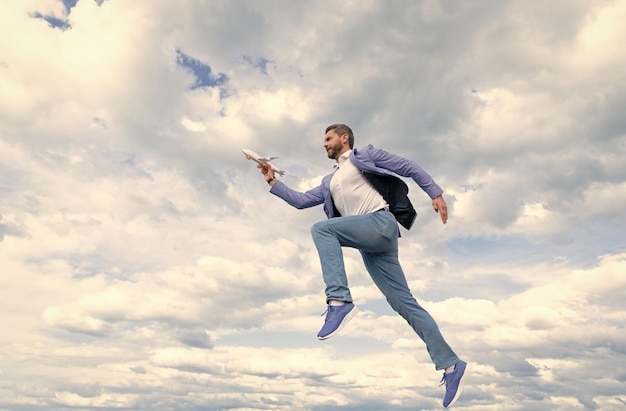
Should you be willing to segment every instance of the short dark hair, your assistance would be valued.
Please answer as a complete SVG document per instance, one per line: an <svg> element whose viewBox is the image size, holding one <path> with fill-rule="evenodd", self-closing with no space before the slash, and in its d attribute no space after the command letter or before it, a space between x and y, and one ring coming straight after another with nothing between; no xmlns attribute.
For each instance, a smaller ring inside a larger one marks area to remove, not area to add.
<svg viewBox="0 0 626 411"><path fill-rule="evenodd" d="M348 138L349 147L352 149L354 145L354 136L352 130L347 125L343 124L335 124L328 126L326 129L325 134L332 130L334 130L335 133L340 136L344 134L348 134L349 140Z"/></svg>

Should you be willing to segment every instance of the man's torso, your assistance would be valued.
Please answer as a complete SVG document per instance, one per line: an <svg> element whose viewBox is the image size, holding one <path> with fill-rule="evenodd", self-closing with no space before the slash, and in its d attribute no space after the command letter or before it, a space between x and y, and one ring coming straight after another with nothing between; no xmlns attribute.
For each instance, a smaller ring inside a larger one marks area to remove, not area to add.
<svg viewBox="0 0 626 411"><path fill-rule="evenodd" d="M341 156L338 162L337 169L333 175L330 182L330 192L336 208L342 216L357 215L362 215L377 211L388 206L381 194L376 190L353 163L349 158L352 154L352 150Z"/></svg>

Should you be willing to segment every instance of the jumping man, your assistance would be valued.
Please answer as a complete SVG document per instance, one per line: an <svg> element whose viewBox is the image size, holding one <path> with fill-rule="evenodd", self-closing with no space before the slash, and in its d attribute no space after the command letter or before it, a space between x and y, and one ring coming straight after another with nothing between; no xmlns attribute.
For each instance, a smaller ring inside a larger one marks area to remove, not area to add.
<svg viewBox="0 0 626 411"><path fill-rule="evenodd" d="M398 223L408 229L414 224L416 213L407 195L409 187L397 176L408 177L414 180L431 199L434 210L439 213L443 224L447 222L447 209L442 190L422 168L412 161L369 145L363 150L355 150L353 131L345 124L334 124L326 128L323 146L329 158L336 161L334 172L323 178L320 185L304 193L293 190L275 178L273 170L268 167L260 167L265 179L271 187L270 192L298 209L307 208L323 204L328 219L314 224L310 230L319 255L325 287L327 310L325 321L317 336L321 341L337 334L356 314L359 309L354 305L349 288L343 260L342 247L351 247L359 250L371 278L385 296L390 306L404 318L426 345L427 350L437 370L444 370L442 381L446 388L443 404L446 408L452 406L461 394L465 377L469 374L469 367L467 363L459 359L444 339L434 319L413 297L398 259L398 238L400 233Z"/></svg>

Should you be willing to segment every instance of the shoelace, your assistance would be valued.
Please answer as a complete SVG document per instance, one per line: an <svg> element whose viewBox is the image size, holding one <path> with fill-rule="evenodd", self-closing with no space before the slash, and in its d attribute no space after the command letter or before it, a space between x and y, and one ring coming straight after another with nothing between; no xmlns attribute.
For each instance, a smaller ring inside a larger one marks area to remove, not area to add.
<svg viewBox="0 0 626 411"><path fill-rule="evenodd" d="M443 384L447 385L447 380L446 375L447 375L444 371L444 373L440 382L439 385L440 386L445 385Z"/></svg>
<svg viewBox="0 0 626 411"><path fill-rule="evenodd" d="M456 366L453 372L447 373L446 374L445 370L441 380L439 384L439 386L441 386L445 384L447 385L448 379L449 376L456 372Z"/></svg>
<svg viewBox="0 0 626 411"><path fill-rule="evenodd" d="M323 316L328 313L328 315L325 320L326 323L332 315L333 307L329 305L329 306L327 306L327 309L319 316Z"/></svg>

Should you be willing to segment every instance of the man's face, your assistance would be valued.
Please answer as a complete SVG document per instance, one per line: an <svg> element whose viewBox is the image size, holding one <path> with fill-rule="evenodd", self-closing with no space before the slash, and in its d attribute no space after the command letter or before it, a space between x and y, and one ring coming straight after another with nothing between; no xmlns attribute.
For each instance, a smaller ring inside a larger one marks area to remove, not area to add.
<svg viewBox="0 0 626 411"><path fill-rule="evenodd" d="M342 154L346 151L346 147L344 141L347 141L347 134L340 136L333 130L329 130L325 136L324 143L324 147L327 152L328 158L336 160Z"/></svg>

